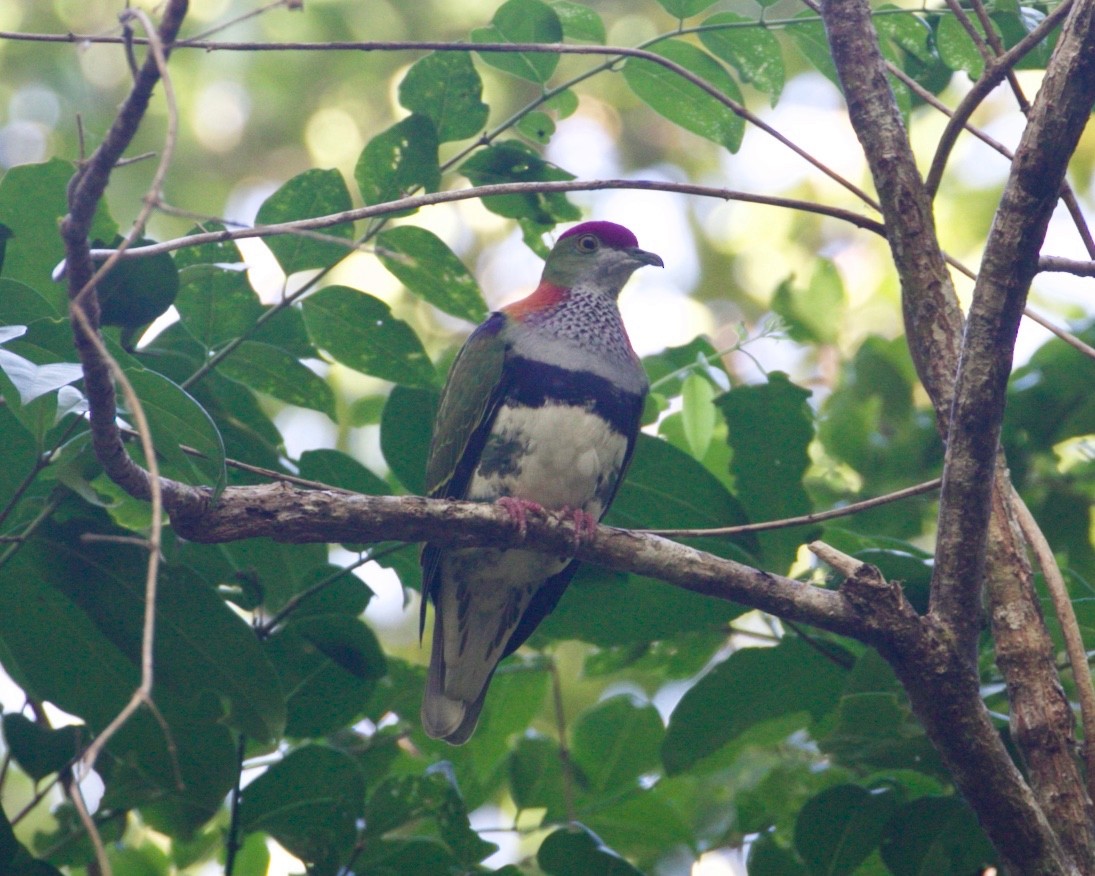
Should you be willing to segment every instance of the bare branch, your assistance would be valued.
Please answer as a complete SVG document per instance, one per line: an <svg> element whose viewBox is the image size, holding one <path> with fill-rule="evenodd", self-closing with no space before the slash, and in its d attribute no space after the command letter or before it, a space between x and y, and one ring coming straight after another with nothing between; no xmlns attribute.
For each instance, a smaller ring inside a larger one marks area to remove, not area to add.
<svg viewBox="0 0 1095 876"><path fill-rule="evenodd" d="M1061 23L1070 12L1073 0L1065 0L1057 8L1050 12L1040 24L1010 50L987 66L982 76L959 104L940 138L933 161L924 183L928 193L934 198L951 152L959 134L977 107L1019 61L1046 39L1050 31Z"/></svg>
<svg viewBox="0 0 1095 876"><path fill-rule="evenodd" d="M371 218L438 204L502 195L536 192L545 193L626 189L667 192L760 204L810 212L834 218L878 234L884 233L881 223L854 211L797 199L776 197L699 185L646 180L612 179L608 180L505 183L414 195L397 200L303 220L190 235L151 245L130 248L123 254L123 258L149 257L189 247L234 240L269 237L331 227ZM91 252L95 258L104 258L115 250L98 249ZM355 245L340 239L341 244L351 248Z"/></svg>
<svg viewBox="0 0 1095 876"><path fill-rule="evenodd" d="M1026 541L1030 544L1042 573L1060 625L1080 704L1084 739L1083 747L1089 798L1095 799L1095 696L1086 649L1079 631L1076 615L1063 577L1051 547L1033 515L1018 493L1012 490L1011 501Z"/></svg>
<svg viewBox="0 0 1095 876"><path fill-rule="evenodd" d="M425 541L444 546L490 545L500 547L522 546L570 555L616 569L647 575L704 595L751 604L765 611L844 634L868 638L882 634L850 608L837 593L784 578L657 537L601 526L574 551L574 530L568 519L531 515L523 540L504 510L480 503L440 501L410 496L365 496L323 491L300 491L281 483L254 487L228 487L203 514L172 519L177 533L192 541L216 543L263 535L284 542L332 542Z"/></svg>
<svg viewBox="0 0 1095 876"><path fill-rule="evenodd" d="M1064 272L1083 277L1095 277L1095 261L1089 260L1077 260L1055 256L1040 256L1037 269L1041 272Z"/></svg>
<svg viewBox="0 0 1095 876"><path fill-rule="evenodd" d="M756 532L768 531L812 524L851 515L863 511L933 491L939 488L942 482L941 477L886 494L828 510L784 519L717 528L699 529L636 530L640 532L674 538L685 538L726 536ZM827 558L821 557L828 563Z"/></svg>
<svg viewBox="0 0 1095 876"><path fill-rule="evenodd" d="M948 436L931 610L964 628L960 635L971 644L975 640L990 502L1007 379L1010 372L1015 338L1031 281L1038 267L1038 255L1068 164L1095 97L1095 1L1079 0L1074 7L1033 107L986 248L969 313Z"/></svg>

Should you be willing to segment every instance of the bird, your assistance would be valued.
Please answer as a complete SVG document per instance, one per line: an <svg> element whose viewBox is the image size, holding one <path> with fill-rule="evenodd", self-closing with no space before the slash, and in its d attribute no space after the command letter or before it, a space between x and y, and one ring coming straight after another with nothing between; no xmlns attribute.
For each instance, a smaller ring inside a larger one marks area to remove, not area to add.
<svg viewBox="0 0 1095 876"><path fill-rule="evenodd" d="M556 512L573 517L577 540L592 530L611 505L635 448L649 381L626 332L617 301L623 286L638 268L664 265L660 256L639 248L635 235L626 227L607 221L587 221L562 233L546 258L541 281L531 294L494 312L472 332L454 360L440 399L425 470L428 496L500 503L524 530L527 512ZM578 567L574 559L518 548L444 548L427 543L422 552L423 590L419 636L425 632L427 602L434 605L432 647L421 713L423 729L430 736L459 746L472 736L496 665L520 646L555 607Z"/></svg>

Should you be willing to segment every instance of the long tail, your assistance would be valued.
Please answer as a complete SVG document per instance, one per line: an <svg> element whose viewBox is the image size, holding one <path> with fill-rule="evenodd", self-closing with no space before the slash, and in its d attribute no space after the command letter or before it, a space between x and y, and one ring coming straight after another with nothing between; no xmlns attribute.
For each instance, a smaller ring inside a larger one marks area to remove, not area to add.
<svg viewBox="0 0 1095 876"><path fill-rule="evenodd" d="M480 693L474 701L453 698L445 694L446 666L444 652L443 612L435 610L435 623L432 641L431 657L421 712L421 718L424 730L430 737L444 740L454 745L463 744L469 739L475 728L482 708L493 671L488 675Z"/></svg>

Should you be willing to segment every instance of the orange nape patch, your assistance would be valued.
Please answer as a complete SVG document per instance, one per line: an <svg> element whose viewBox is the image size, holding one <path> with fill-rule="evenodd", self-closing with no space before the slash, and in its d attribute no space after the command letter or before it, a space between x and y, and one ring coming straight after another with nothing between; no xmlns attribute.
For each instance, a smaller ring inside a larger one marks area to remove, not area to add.
<svg viewBox="0 0 1095 876"><path fill-rule="evenodd" d="M539 285L531 294L524 298L503 307L502 311L512 318L522 320L530 315L548 310L565 301L569 294L569 290L546 281L542 281Z"/></svg>

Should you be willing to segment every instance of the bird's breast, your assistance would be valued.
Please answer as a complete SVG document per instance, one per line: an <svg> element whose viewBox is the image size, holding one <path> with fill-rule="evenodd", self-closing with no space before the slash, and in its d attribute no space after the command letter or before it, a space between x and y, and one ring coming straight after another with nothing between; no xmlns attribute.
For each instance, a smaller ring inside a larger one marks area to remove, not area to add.
<svg viewBox="0 0 1095 876"><path fill-rule="evenodd" d="M628 439L590 407L549 402L536 407L510 401L502 406L497 415L469 489L468 498L477 501L492 501L506 495L535 502L549 509L581 509L598 519L606 508L625 461L628 447Z"/></svg>

